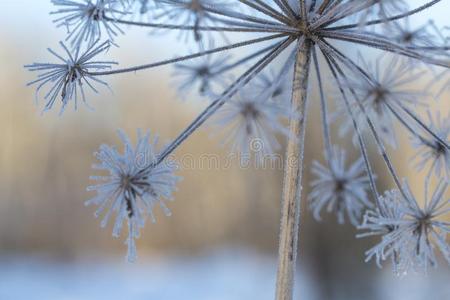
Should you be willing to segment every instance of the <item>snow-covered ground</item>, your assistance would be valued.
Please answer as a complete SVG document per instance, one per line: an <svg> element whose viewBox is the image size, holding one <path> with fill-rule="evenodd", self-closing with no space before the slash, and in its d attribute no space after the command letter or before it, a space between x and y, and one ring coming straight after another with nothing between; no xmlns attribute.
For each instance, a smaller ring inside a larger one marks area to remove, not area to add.
<svg viewBox="0 0 450 300"><path fill-rule="evenodd" d="M32 299L45 300L171 300L244 300L273 300L276 268L276 258L240 249L230 249L226 251L221 250L210 254L194 256L171 256L144 258L139 258L138 262L133 264L126 263L123 258L114 257L85 259L71 262L49 260L42 257L0 256L0 300L28 300ZM403 300L443 300L450 299L449 277L448 269L441 269L441 276L424 276L414 275L403 278L395 278L387 267L385 272L380 272L377 281L377 294L364 299ZM322 300L312 279L302 274L297 278L296 298L310 300ZM347 298L337 297L329 300L354 300ZM356 300L362 300L359 296Z"/></svg>
<svg viewBox="0 0 450 300"><path fill-rule="evenodd" d="M205 256L189 257L171 256L160 259L155 258L144 259L140 258L137 263L131 264L125 262L121 259L115 258L101 260L97 259L70 263L50 261L40 258L18 257L0 257L0 300L27 300L31 299L54 300L99 300L103 299L114 300L175 300L180 299L187 300L192 299L196 300L273 299L276 266L276 262L274 258L243 251L233 251L229 250ZM301 295L306 295L308 286L306 279L301 279L302 285L306 285Z"/></svg>

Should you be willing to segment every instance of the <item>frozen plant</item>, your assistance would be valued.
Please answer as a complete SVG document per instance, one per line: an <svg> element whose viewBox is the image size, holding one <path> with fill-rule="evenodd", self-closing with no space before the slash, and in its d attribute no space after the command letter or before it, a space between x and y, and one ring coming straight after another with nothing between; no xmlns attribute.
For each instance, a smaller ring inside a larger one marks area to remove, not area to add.
<svg viewBox="0 0 450 300"><path fill-rule="evenodd" d="M214 10L219 11L229 8L233 1L225 0L161 0L155 2L160 5L158 8L160 12L158 13L157 20L162 23L193 24L192 32L181 32L180 37L187 41L192 37L195 41L199 42L204 38L202 30L199 28L202 26L213 25L217 23L217 16L208 9L214 8Z"/></svg>
<svg viewBox="0 0 450 300"><path fill-rule="evenodd" d="M402 61L395 57L391 57L388 61L383 57L378 57L373 64L366 62L364 58L360 58L364 72L369 75L367 80L361 80L361 78L351 78L348 83L348 87L356 93L361 100L360 102L352 102L352 106L359 126L361 130L369 129L366 120L366 114L370 116L374 125L382 138L391 146L396 147L397 141L393 125L397 112L418 105L425 105L421 99L425 98L425 93L410 86L422 77L423 72L417 72L407 60ZM346 104L343 100L344 103L339 103L339 113L344 116L345 120L340 129L341 136L353 131L352 119L348 115ZM360 103L364 106L365 112L360 109ZM354 141L357 142L357 134L354 133ZM386 62L386 66L382 65Z"/></svg>
<svg viewBox="0 0 450 300"><path fill-rule="evenodd" d="M186 98L189 91L196 90L201 96L209 96L214 95L217 86L223 88L224 80L221 75L229 66L228 62L230 58L229 56L219 56L207 55L209 56L204 56L192 61L176 63L174 66L175 69L173 73L174 78L178 79L178 91L182 98Z"/></svg>
<svg viewBox="0 0 450 300"><path fill-rule="evenodd" d="M426 272L429 266L437 266L436 248L442 253L444 258L450 263L450 247L446 241L447 236L450 231L450 223L445 221L444 216L450 212L450 198L446 199L446 192L448 185L442 179L429 199L427 194L422 208L408 186L405 182L403 192L395 191L387 193L381 200L385 205L381 207L386 211L369 212L365 217L364 224L359 228L367 230L370 234L382 234L382 241L366 253L368 258L375 256L378 261L391 257L396 271L400 274L405 274L410 270Z"/></svg>
<svg viewBox="0 0 450 300"><path fill-rule="evenodd" d="M53 4L59 9L51 13L58 16L54 21L58 27L67 27L68 34L66 39L70 41L72 47L76 49L80 47L85 43L90 46L98 40L103 38L102 33L107 35L110 41L113 42L115 36L123 32L117 24L108 22L107 15L113 16L116 14L123 14L125 13L113 7L118 2L115 0L86 0L82 1L66 0L52 0Z"/></svg>
<svg viewBox="0 0 450 300"><path fill-rule="evenodd" d="M272 100L270 89L259 92L250 85L244 89L227 101L221 109L217 113L215 117L214 124L219 128L224 128L225 134L224 144L230 144L233 153L240 153L241 157L244 161L249 158L254 153L258 164L268 163L265 160L270 158L280 146L275 136L275 132L288 134L286 129L282 124L280 118L290 116L289 106L284 103L279 103Z"/></svg>
<svg viewBox="0 0 450 300"><path fill-rule="evenodd" d="M109 69L116 63L111 61L92 61L96 56L108 50L110 46L109 42L105 42L100 44L95 43L88 47L87 50L80 54L80 47L73 51L68 50L64 43L60 42L61 46L64 50L66 56L62 56L49 48L48 50L56 59L60 63L35 63L24 66L31 71L40 72L37 79L28 83L28 85L32 85L37 84L36 93L36 99L38 99L38 94L45 85L51 85L44 97L46 101L45 110L51 109L59 96L61 99L61 112L63 112L69 102L72 101L76 109L80 95L82 101L86 103L85 92L83 86L85 84L91 89L97 93L97 89L93 86L97 83L108 87L107 83L97 77L90 75L90 71L96 71Z"/></svg>
<svg viewBox="0 0 450 300"><path fill-rule="evenodd" d="M352 224L356 226L360 223L360 218L365 208L373 206L368 198L367 191L369 188L369 178L365 175L364 160L361 158L347 168L346 163L346 152L334 146L332 156L328 158L328 168L316 161L313 162L312 171L318 178L311 182L312 190L309 195L310 207L316 220L321 220L320 214L322 209L326 207L327 212L336 212L339 224L344 223L346 214Z"/></svg>
<svg viewBox="0 0 450 300"><path fill-rule="evenodd" d="M85 204L99 206L94 215L97 217L107 209L100 226L105 227L112 213L117 213L113 231L113 237L119 237L124 222L128 222L128 237L126 241L128 248L128 260L132 261L136 260L136 252L135 239L139 237L139 230L144 227L147 214L154 223L153 208L156 204L162 207L166 215L170 215L170 211L165 204L164 199L171 200L178 177L173 174L176 168L176 164L170 163L157 164L158 154L156 150L158 137L151 138L149 131L144 136L138 129L138 137L135 148L123 132L119 130L119 135L124 145L124 153L119 153L116 148L101 144L99 151L94 154L101 163L93 165L93 169L108 171L110 175L104 176L91 176L91 180L97 180L98 184L87 187L88 191L96 191L98 195L89 200Z"/></svg>
<svg viewBox="0 0 450 300"><path fill-rule="evenodd" d="M261 73L260 73L254 81L255 88L264 90L268 90L270 93L270 97L274 102L285 103L289 106L290 96L290 92L291 90L290 83L292 80L289 76L285 76L282 80L276 79L280 77L274 69L270 69Z"/></svg>
<svg viewBox="0 0 450 300"><path fill-rule="evenodd" d="M417 162L416 166L419 171L423 169L429 164L429 173L434 172L437 177L443 176L445 179L450 180L450 149L445 145L448 145L450 140L450 114L443 119L438 111L436 114L436 118L433 118L430 111L428 111L429 122L428 127L432 129L436 134L436 137L430 134L422 135L416 134L412 136L413 142L413 146L418 149L418 150L414 158Z"/></svg>
<svg viewBox="0 0 450 300"><path fill-rule="evenodd" d="M390 190L379 196L376 209L370 209L365 212L362 224L358 228L364 232L358 234L357 237L360 238L374 236L383 236L382 241L370 249L366 251L366 262L374 258L375 258L377 266L381 267L383 262L387 257L391 258L393 269L396 274L401 274L406 269L405 262L400 260L398 247L395 246L390 239L386 238L392 234L399 226L392 220L401 220L404 216L403 202L400 202L401 197L398 196L399 192L398 190Z"/></svg>
<svg viewBox="0 0 450 300"><path fill-rule="evenodd" d="M76 51L85 46L89 48L98 39L106 36L112 40L119 32L133 28L172 31L194 38L200 51L156 62L111 69L109 63L98 67L87 62L84 69L74 60L63 60L61 65L38 65L31 70L50 68L38 88L50 83L63 82L51 88L51 103L60 95L65 103L76 95L68 97L66 83L72 88L80 86L80 77L91 81L118 74L132 73L171 64L185 65L189 59L202 58L222 52L234 53L233 59L225 62L219 78L235 78L222 91L212 94L209 104L171 143L155 156L148 171L155 170L188 138L217 112L234 105L237 112L228 114L222 125L239 124L235 135L229 135L233 144L249 142L247 131L263 137L270 135L274 128L286 133L287 140L282 201L276 300L293 299L292 289L297 255L306 125L309 114L309 101L320 103L321 118L311 120L312 125L322 128L327 164L320 176L328 174L343 176L343 168L337 168L333 150L330 129L329 110L331 99L336 100L333 107L340 107L346 112L352 135L358 147L364 168L362 173L361 161L351 164L352 179L361 178L367 184L375 206L369 216L376 216L366 220L368 235L383 233L380 250L373 253L381 261L395 253L406 264L421 262L427 265L436 263L433 248L435 244L446 257L448 225L434 220L447 212L443 205L447 203L441 196L433 196L429 203L420 208L408 189L403 186L384 143L396 144L396 135L392 134L396 125L422 142L431 141L433 152L439 144L439 154L449 152L448 138L421 119L419 103L431 104L424 89L405 90L402 86L423 72L429 73L435 83L446 82L450 67L450 59L447 33L443 30L431 30L425 35L415 35L413 44L399 38L398 31L386 34L386 26L400 23L417 13L427 17L427 11L435 7L442 10L449 9L447 0L423 0L421 6L410 8L409 1L391 0L154 0L155 14L152 22L138 21L133 16L135 1L93 0L55 1L60 26L67 25L68 37ZM374 142L398 192L381 197L366 146L369 138ZM287 79L292 80L289 84L291 96L287 128L279 128L278 120L286 110L271 109L275 103L274 92ZM362 191L352 202L346 190L341 195L355 220L363 208L370 205ZM369 64L371 57L367 48L395 57L390 67L377 62ZM115 208L118 219L142 227L136 219L137 211ZM262 92L257 78L276 65L280 66ZM318 192L317 188L312 197L316 205L327 201L327 189ZM105 168L112 171L123 158L114 152L115 161L105 157ZM441 182L442 171L424 175L424 182L427 186L437 179ZM173 187L175 181L158 173L153 181ZM364 49L363 60L355 58L350 48ZM125 180L117 186L129 191L134 190L134 185ZM204 48L204 37L223 44ZM313 99L308 91L316 86L319 96ZM246 96L243 103L232 102L245 92ZM394 76L393 67L402 67L400 76ZM426 152L424 159L433 159L436 155ZM261 115L268 126L258 126ZM395 197L398 207L388 202ZM272 139L262 139L271 147ZM442 182L436 190L440 192L443 188ZM252 110L242 109L251 104ZM132 177L142 174L131 172ZM391 223L392 217L400 221ZM74 80L67 74L75 74ZM338 217L343 209L337 209ZM386 139L386 130L391 131Z"/></svg>

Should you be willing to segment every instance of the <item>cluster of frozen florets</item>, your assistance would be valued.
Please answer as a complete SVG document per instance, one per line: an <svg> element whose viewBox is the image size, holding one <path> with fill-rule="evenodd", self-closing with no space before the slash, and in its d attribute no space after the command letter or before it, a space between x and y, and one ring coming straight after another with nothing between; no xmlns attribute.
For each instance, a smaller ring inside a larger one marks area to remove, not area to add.
<svg viewBox="0 0 450 300"><path fill-rule="evenodd" d="M367 211L360 229L365 230L360 236L373 235L381 235L382 239L380 243L366 252L368 261L374 256L378 264L384 259L391 259L395 272L399 274L406 274L409 270L426 272L429 267L433 267L437 265L436 249L441 252L444 258L450 263L450 246L446 241L447 235L450 230L450 223L441 218L450 210L450 199L446 199L448 184L443 179L437 186L431 197L425 195L424 201L417 201L406 182L403 186L403 192L396 190L390 191L378 199L382 204L376 211Z"/></svg>
<svg viewBox="0 0 450 300"><path fill-rule="evenodd" d="M157 148L158 137L152 137L148 131L144 136L139 130L135 147L122 131L118 131L124 146L123 154L114 148L103 144L95 155L100 163L93 166L94 169L107 171L109 176L91 176L91 179L97 181L96 185L88 186L88 191L96 191L97 195L86 202L86 205L98 205L95 214L97 218L108 207L100 226L105 227L112 213L117 213L112 236L119 237L122 229L123 223L127 221L128 229L128 238L126 242L128 246L128 260L132 261L136 260L136 253L135 238L139 238L139 230L144 227L146 217L150 216L154 223L153 209L156 204L162 207L166 215L170 215L170 211L165 204L164 199L172 201L172 194L179 178L173 174L177 165L173 162L168 162L157 164L158 156Z"/></svg>
<svg viewBox="0 0 450 300"><path fill-rule="evenodd" d="M98 195L86 203L98 205L97 215L106 210L103 226L113 212L117 214L113 234L119 236L124 221L128 223L129 236L127 240L130 260L135 258L135 240L156 203L167 210L163 199L170 199L176 183L175 168L167 164L166 158L203 124L211 119L214 130L223 130L224 141L234 151L249 159L253 151L257 162L263 162L281 148L279 135L296 140L283 121L307 118L309 105L301 114L291 107L290 97L299 87L292 83L298 49L306 49L306 59L316 78L319 98L304 101L320 103L321 119L309 121L322 128L325 151L325 164L314 162L312 166L313 179L309 203L314 216L319 220L322 211L335 212L340 224L347 220L365 231L361 236L381 236L381 242L367 252L367 259L374 257L378 263L391 258L397 270L403 271L436 265L435 248L449 261L450 252L447 240L450 225L445 221L449 200L445 200L450 171L450 115L448 111L438 114L432 112L432 98L443 98L440 102L449 103L444 94L450 85L450 43L448 26L443 28L431 21L411 27L409 17L438 5L445 9L446 1L424 1L422 6L410 8L407 0L289 0L285 1L221 0L51 0L56 9L51 13L57 26L67 30L66 40L60 43L65 55L49 50L57 62L37 63L26 66L29 70L40 72L37 79L29 83L37 86L36 97L44 93L45 109L51 109L59 100L63 109L72 102L76 108L79 98L86 104L85 85L97 93L96 84L108 86L101 78L120 73L134 72L169 64L174 66L173 73L180 97L186 100L200 96L208 102L205 110L171 143L157 153L149 135L139 135L135 148L122 132L125 149L123 154L104 144L96 155L100 162L96 168L109 172L108 176L93 177L103 183L90 187ZM96 58L105 54L111 45L118 46L118 36L133 28L142 28L151 32L150 39L156 39L162 34L174 32L189 53L162 61L114 70L115 62ZM426 169L423 181L427 192L434 181L440 182L431 198L426 192L423 201L418 201L398 176L385 145L398 148L397 132L401 128L410 136L417 153L413 159L418 171ZM372 138L397 188L380 195L366 145L368 138ZM346 142L349 136L360 151L360 157L349 163L345 150L331 139L330 127L340 125L340 141ZM367 54L352 55L343 50L338 41L352 46L371 47L382 54L375 59ZM429 120L421 120L420 109L428 111ZM136 164L143 154L148 164ZM330 89L334 93L327 93L326 82L332 82ZM432 78L425 88L417 85ZM260 142L255 152L253 141Z"/></svg>

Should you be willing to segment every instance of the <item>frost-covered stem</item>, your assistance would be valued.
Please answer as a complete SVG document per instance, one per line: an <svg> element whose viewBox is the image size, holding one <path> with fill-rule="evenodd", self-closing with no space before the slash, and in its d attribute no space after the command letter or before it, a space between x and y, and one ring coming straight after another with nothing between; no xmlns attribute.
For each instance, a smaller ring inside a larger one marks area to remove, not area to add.
<svg viewBox="0 0 450 300"><path fill-rule="evenodd" d="M285 160L285 168L284 183L282 197L278 260L278 268L276 288L276 300L291 300L293 297L293 286L297 252L302 184L304 145L305 130L306 122L307 90L311 52L311 45L309 40L306 40L299 45L294 72L291 106L294 112L298 113L300 117L295 117L291 118L289 128L289 137Z"/></svg>
<svg viewBox="0 0 450 300"><path fill-rule="evenodd" d="M169 59L153 63L130 67L128 68L111 70L105 71L93 72L85 73L92 76L99 76L112 75L124 73L136 72L142 70L148 69L183 61L200 57L215 53L229 50L237 48L242 47L248 46L252 44L263 42L287 36L286 34L282 33L278 34L266 36L229 45L199 52L184 56L179 56L172 59Z"/></svg>
<svg viewBox="0 0 450 300"><path fill-rule="evenodd" d="M414 9L401 14L396 15L388 18L378 19L380 20L375 20L362 24L364 26L368 26L380 24L390 22L408 17L423 11L429 8L442 1L443 0L432 0L434 1L429 1L421 6ZM333 27L329 28L329 30L341 30L355 28L361 26L361 24L357 23L353 24L346 25Z"/></svg>
<svg viewBox="0 0 450 300"><path fill-rule="evenodd" d="M104 20L115 23L119 24L123 24L131 26L144 27L173 30L183 30L190 31L194 30L203 31L238 32L279 32L294 31L288 27L282 25L284 24L277 25L273 25L269 24L265 25L256 25L243 23L232 26L203 26L183 25L160 23L153 23L134 21L126 20L122 20L110 17L105 17Z"/></svg>

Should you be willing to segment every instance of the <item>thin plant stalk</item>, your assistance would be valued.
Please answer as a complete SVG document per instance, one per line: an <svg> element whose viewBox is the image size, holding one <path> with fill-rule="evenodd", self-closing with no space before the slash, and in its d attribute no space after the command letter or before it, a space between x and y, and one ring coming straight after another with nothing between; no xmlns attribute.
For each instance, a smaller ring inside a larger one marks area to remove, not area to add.
<svg viewBox="0 0 450 300"><path fill-rule="evenodd" d="M295 64L291 105L293 111L297 113L300 117L294 117L290 119L289 130L289 137L285 160L285 171L283 188L280 226L278 267L276 287L276 300L292 300L293 296L293 287L297 253L302 185L303 164L307 101L307 91L309 72L311 53L311 45L309 40L300 41Z"/></svg>

